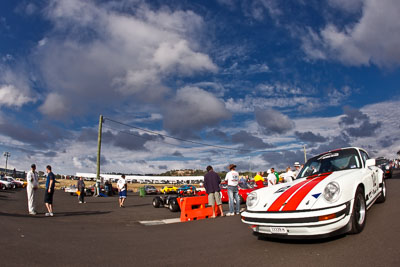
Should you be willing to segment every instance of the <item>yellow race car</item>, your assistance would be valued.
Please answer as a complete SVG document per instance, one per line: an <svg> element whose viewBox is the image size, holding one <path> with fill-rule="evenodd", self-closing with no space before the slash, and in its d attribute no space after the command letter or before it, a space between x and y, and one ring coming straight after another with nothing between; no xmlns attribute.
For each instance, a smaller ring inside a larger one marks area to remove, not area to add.
<svg viewBox="0 0 400 267"><path fill-rule="evenodd" d="M164 194L175 193L177 192L177 188L174 186L165 186L159 191Z"/></svg>

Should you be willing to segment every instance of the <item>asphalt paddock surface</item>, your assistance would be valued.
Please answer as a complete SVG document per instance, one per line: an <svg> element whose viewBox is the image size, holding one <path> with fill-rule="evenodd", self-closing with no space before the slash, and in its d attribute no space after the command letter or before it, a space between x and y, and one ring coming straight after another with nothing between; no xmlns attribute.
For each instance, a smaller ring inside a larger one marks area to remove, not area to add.
<svg viewBox="0 0 400 267"><path fill-rule="evenodd" d="M101 198L86 197L87 204L78 204L78 199L58 190L54 195L55 217L44 217L43 190L39 191L37 199L40 214L31 217L27 213L26 190L0 191L0 266L133 266L197 266L201 265L240 266L369 266L400 266L400 207L400 174L398 170L392 179L387 180L388 195L385 203L375 205L367 212L367 224L362 233L357 235L345 235L333 238L320 240L295 240L259 239L251 234L251 230L236 216L165 225L147 226L141 225L137 221L173 218L179 217L179 213L172 213L164 208L155 209L151 206L152 196L141 198L135 195L129 195L124 209L118 207L117 197Z"/></svg>

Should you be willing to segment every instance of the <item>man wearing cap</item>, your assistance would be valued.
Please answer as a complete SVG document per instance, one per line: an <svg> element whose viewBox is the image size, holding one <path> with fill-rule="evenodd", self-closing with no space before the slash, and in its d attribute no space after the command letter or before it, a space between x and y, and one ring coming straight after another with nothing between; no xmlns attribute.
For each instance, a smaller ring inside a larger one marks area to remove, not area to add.
<svg viewBox="0 0 400 267"><path fill-rule="evenodd" d="M295 162L294 165L295 169L294 174L294 178L295 180L300 171L300 163L299 162Z"/></svg>
<svg viewBox="0 0 400 267"><path fill-rule="evenodd" d="M26 188L27 190L28 206L28 210L30 215L36 215L37 213L35 207L35 193L38 188L38 175L36 171L36 166L37 165L33 164L31 165L31 169L27 174L27 184Z"/></svg>
<svg viewBox="0 0 400 267"><path fill-rule="evenodd" d="M239 173L235 170L236 166L237 165L231 164L229 166L230 171L226 174L225 181L226 179L228 187L229 207L229 213L225 214L228 216L232 216L235 214L239 214L240 210L240 201L238 191ZM235 205L234 200L235 202L236 200L236 208Z"/></svg>
<svg viewBox="0 0 400 267"><path fill-rule="evenodd" d="M213 215L212 218L216 218L215 211L215 205L216 203L218 207L222 216L224 216L222 206L222 204L220 192L220 186L221 180L219 176L215 171L214 173L212 166L207 166L207 173L204 177L204 185L206 192L208 195L208 204L212 206L213 211Z"/></svg>

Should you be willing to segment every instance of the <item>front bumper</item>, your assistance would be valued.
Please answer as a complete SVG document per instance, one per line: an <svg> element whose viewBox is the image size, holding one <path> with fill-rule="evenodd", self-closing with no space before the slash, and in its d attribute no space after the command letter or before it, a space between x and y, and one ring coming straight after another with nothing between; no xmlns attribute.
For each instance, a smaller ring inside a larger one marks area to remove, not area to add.
<svg viewBox="0 0 400 267"><path fill-rule="evenodd" d="M243 223L249 224L254 233L273 237L284 238L307 237L319 237L332 235L347 232L351 215L350 210L351 202L349 202L333 207L323 209L313 210L292 211L286 212L246 211L241 214ZM282 231L277 234L277 228Z"/></svg>

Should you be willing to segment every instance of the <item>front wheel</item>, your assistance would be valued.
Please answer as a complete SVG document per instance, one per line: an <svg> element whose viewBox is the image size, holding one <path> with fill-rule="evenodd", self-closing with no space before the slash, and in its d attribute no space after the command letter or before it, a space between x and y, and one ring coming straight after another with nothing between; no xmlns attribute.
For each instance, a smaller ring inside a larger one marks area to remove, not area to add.
<svg viewBox="0 0 400 267"><path fill-rule="evenodd" d="M180 210L179 205L176 201L177 200L174 200L170 201L168 206L170 211L172 212L176 212Z"/></svg>
<svg viewBox="0 0 400 267"><path fill-rule="evenodd" d="M364 192L361 187L359 187L356 192L354 200L353 208L352 212L351 221L352 226L351 233L353 234L357 234L361 232L365 226L366 220L366 203L365 199Z"/></svg>
<svg viewBox="0 0 400 267"><path fill-rule="evenodd" d="M386 184L385 179L382 179L382 188L380 197L378 198L376 202L379 203L384 203L386 199Z"/></svg>
<svg viewBox="0 0 400 267"><path fill-rule="evenodd" d="M158 208L160 207L162 203L161 204L161 199L158 197L156 197L154 198L152 203L154 208Z"/></svg>

